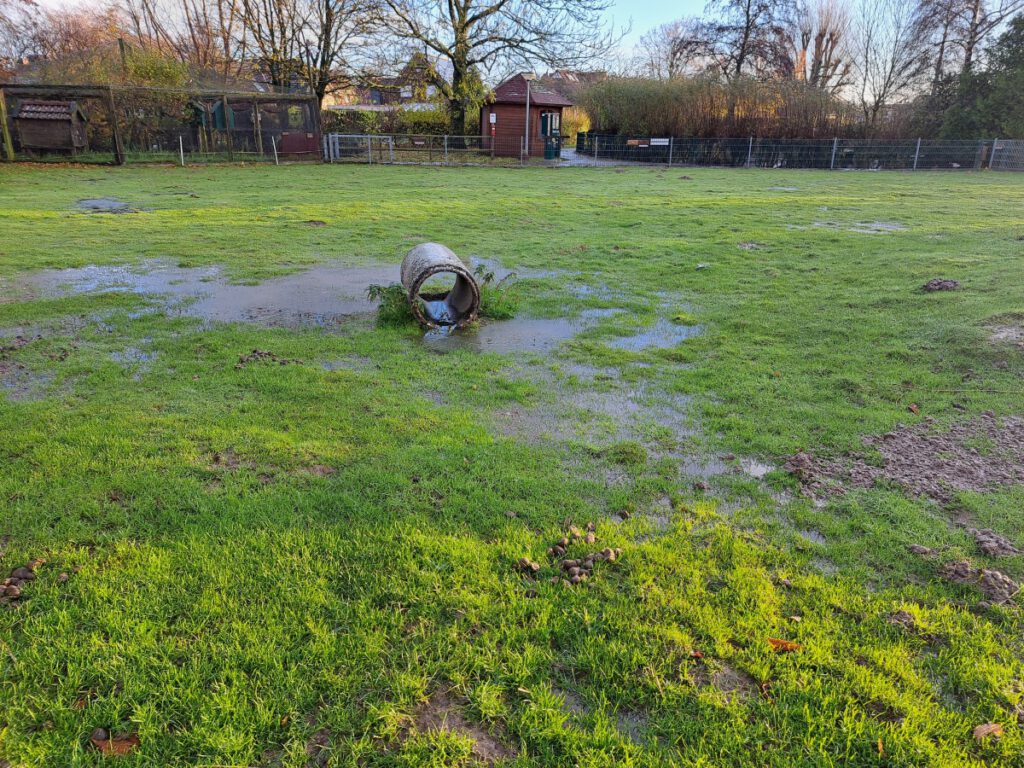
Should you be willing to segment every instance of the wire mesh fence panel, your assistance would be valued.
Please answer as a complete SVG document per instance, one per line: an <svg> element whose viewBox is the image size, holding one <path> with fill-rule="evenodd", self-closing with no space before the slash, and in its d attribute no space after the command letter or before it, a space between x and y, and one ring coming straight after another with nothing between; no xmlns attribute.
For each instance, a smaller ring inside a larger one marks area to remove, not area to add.
<svg viewBox="0 0 1024 768"><path fill-rule="evenodd" d="M1018 171L1024 171L1024 141L1018 140L998 140L993 142L990 166L993 170Z"/></svg>
<svg viewBox="0 0 1024 768"><path fill-rule="evenodd" d="M803 139L634 137L589 133L578 133L574 148L564 152L562 158L568 165L587 166L646 164L847 170L978 170L987 168L1024 169L1019 142L978 140L935 140Z"/></svg>
<svg viewBox="0 0 1024 768"><path fill-rule="evenodd" d="M539 138L537 146L526 147L520 137L509 137L391 134L349 134L331 133L324 136L323 143L324 161L332 163L446 165L501 166L520 166L526 164L560 164L561 146L552 147L551 142Z"/></svg>

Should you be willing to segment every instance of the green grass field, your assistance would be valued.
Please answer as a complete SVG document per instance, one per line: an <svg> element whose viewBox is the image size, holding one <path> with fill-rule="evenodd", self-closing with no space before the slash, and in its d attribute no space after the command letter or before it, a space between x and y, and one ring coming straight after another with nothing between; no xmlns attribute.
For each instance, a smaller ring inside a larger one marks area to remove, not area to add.
<svg viewBox="0 0 1024 768"><path fill-rule="evenodd" d="M193 168L0 168L0 577L39 558L33 579L0 607L0 766L460 766L1018 766L1024 764L1023 598L988 606L976 586L944 580L941 567L958 559L1024 578L1024 555L984 556L963 526L993 529L1024 548L1024 489L1010 484L933 501L884 482L814 504L781 466L799 450L830 460L865 451L860 439L933 418L936 431L991 411L999 418L1024 414L1024 350L1014 336L1024 317L1024 175L841 173L688 169L470 169L218 166ZM246 285L325 264L393 264L424 239L519 270L516 321L592 317L576 335L543 352L432 351L414 326L380 326L368 315L324 327L205 322L172 310L158 296L120 291L50 292L33 288L32 270L107 265L219 266L228 280ZM623 550L578 586L560 583L552 543L593 521L597 543L571 542L568 558L609 547ZM703 331L674 345L632 349L620 342L641 329L675 328L672 317ZM78 199L116 196L140 211L121 215L79 212ZM645 391L655 404L622 429L628 391ZM89 739L103 727L128 754L108 758ZM958 291L923 293L919 286L936 276L961 281ZM237 363L255 348L302 363ZM770 466L762 478L738 470L751 458ZM534 581L516 568L523 556L542 566ZM725 471L693 475L693 462L720 463ZM798 642L795 652L776 652L769 637ZM992 722L1002 735L973 735Z"/></svg>

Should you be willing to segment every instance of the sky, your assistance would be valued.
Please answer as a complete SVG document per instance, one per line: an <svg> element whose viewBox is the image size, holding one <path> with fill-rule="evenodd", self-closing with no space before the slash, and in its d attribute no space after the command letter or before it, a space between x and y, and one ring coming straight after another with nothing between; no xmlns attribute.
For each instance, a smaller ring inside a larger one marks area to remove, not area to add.
<svg viewBox="0 0 1024 768"><path fill-rule="evenodd" d="M615 0L607 12L608 17L614 20L617 27L625 27L632 18L632 30L623 42L623 47L628 49L648 30L657 26L683 17L697 15L703 12L707 0Z"/></svg>

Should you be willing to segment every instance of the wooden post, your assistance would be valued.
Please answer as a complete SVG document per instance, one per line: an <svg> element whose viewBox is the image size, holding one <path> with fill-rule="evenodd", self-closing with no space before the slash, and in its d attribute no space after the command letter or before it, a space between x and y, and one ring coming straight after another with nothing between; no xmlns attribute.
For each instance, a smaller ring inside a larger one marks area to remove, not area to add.
<svg viewBox="0 0 1024 768"><path fill-rule="evenodd" d="M107 90L109 115L112 132L113 145L114 149L114 161L116 165L125 165L125 155L116 112L113 88L108 86Z"/></svg>
<svg viewBox="0 0 1024 768"><path fill-rule="evenodd" d="M14 162L15 158L12 139L10 132L4 91L0 88L0 136L2 140L4 152L4 157L7 162Z"/></svg>
<svg viewBox="0 0 1024 768"><path fill-rule="evenodd" d="M223 113L225 125L225 131L227 139L228 158L229 162L233 162L233 137L231 127L231 122L229 118L229 113L230 109L226 95L222 95Z"/></svg>
<svg viewBox="0 0 1024 768"><path fill-rule="evenodd" d="M262 158L263 154L263 145L261 131L261 120L258 102L253 99L253 114L254 136L256 144L256 151Z"/></svg>

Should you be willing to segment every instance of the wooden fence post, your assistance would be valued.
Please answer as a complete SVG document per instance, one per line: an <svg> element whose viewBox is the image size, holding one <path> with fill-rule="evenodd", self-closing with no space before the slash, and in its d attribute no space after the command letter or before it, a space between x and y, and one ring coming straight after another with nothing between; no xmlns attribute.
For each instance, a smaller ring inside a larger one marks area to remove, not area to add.
<svg viewBox="0 0 1024 768"><path fill-rule="evenodd" d="M14 162L15 158L12 139L9 128L4 90L0 88L0 136L3 144L5 160L8 162Z"/></svg>
<svg viewBox="0 0 1024 768"><path fill-rule="evenodd" d="M114 161L116 165L124 165L126 161L116 111L113 87L108 87L108 105L114 151Z"/></svg>
<svg viewBox="0 0 1024 768"><path fill-rule="evenodd" d="M227 97L226 95L222 95L223 114L225 126L225 131L227 139L228 161L232 162L234 158L233 145L233 134L231 125L231 121L229 117L230 109Z"/></svg>

